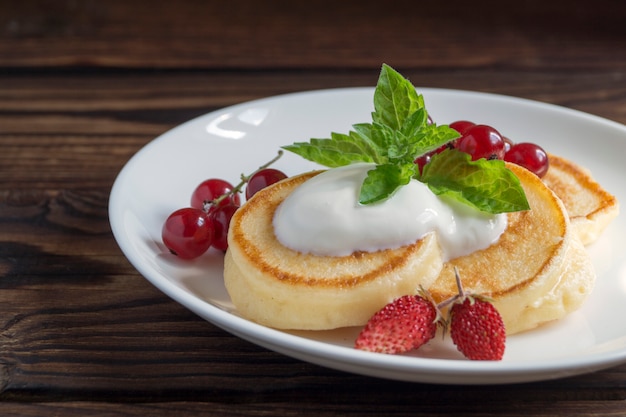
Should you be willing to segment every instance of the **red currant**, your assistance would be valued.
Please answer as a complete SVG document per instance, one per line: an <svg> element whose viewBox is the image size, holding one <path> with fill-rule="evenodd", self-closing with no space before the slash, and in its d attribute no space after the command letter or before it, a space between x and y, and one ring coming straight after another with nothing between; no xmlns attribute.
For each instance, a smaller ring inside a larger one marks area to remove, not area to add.
<svg viewBox="0 0 626 417"><path fill-rule="evenodd" d="M254 173L248 180L246 191L246 199L249 199L260 190L281 180L287 178L286 174L281 171L271 168L265 168Z"/></svg>
<svg viewBox="0 0 626 417"><path fill-rule="evenodd" d="M203 210L196 208L182 208L172 213L166 220L162 228L162 239L167 248L174 254L183 259L192 259L201 255L207 251L213 242L214 236L214 225L210 218Z"/></svg>
<svg viewBox="0 0 626 417"><path fill-rule="evenodd" d="M231 201L228 201L228 203L214 208L209 212L214 225L215 231L213 243L213 247L219 250L226 251L228 247L227 236L230 223L233 216L239 207L240 206Z"/></svg>
<svg viewBox="0 0 626 417"><path fill-rule="evenodd" d="M427 153L415 159L414 163L418 165L420 173L422 172L425 165L429 163L432 157L432 153Z"/></svg>
<svg viewBox="0 0 626 417"><path fill-rule="evenodd" d="M476 125L475 124L475 123L465 120L461 120L453 122L449 126L449 127L455 130L462 135L470 128Z"/></svg>
<svg viewBox="0 0 626 417"><path fill-rule="evenodd" d="M481 158L492 159L503 159L504 155L504 142L499 132L492 127L485 125L476 125L470 128L457 140L456 148L471 155L473 161Z"/></svg>
<svg viewBox="0 0 626 417"><path fill-rule="evenodd" d="M503 136L502 138L504 142L504 148L505 156L506 154L514 144L514 141L508 138Z"/></svg>
<svg viewBox="0 0 626 417"><path fill-rule="evenodd" d="M425 165L430 162L433 155L440 153L447 149L451 149L455 147L453 142L448 142L438 148L419 157L414 160L414 163L418 165L420 172L421 173Z"/></svg>
<svg viewBox="0 0 626 417"><path fill-rule="evenodd" d="M539 177L543 177L549 169L549 159L547 153L539 146L533 143L518 143L511 146L511 147L504 157L505 161L514 163L522 166L534 173Z"/></svg>
<svg viewBox="0 0 626 417"><path fill-rule="evenodd" d="M225 180L215 178L211 178L204 181L196 187L191 197L191 207L203 209L206 203L216 199L219 197L232 191L234 186ZM230 197L237 205L240 204L240 198L238 194L234 192ZM229 198L225 198L220 204L226 204Z"/></svg>

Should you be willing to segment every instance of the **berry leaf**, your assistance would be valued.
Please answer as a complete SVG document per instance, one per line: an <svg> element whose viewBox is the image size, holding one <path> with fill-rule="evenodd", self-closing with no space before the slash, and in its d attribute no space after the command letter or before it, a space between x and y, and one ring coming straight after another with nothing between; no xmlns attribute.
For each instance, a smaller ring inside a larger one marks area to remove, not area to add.
<svg viewBox="0 0 626 417"><path fill-rule="evenodd" d="M472 162L470 155L454 149L450 149L434 156L424 168L421 178L435 194L445 196L472 206L479 210L489 212L493 214L526 210L530 208L519 180L511 171L507 169L503 161L480 159Z"/></svg>

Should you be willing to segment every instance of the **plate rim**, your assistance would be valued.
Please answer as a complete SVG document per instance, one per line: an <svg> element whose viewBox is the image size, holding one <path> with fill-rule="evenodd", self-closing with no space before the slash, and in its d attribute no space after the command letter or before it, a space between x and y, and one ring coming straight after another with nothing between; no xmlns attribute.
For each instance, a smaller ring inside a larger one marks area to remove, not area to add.
<svg viewBox="0 0 626 417"><path fill-rule="evenodd" d="M388 379L443 384L457 384L449 380L451 376L462 377L461 384L495 384L540 381L587 373L588 369L601 370L626 362L626 348L614 351L584 355L587 360L583 363L576 357L557 358L534 361L529 374L529 365L526 361L512 362L478 362L474 361L411 357L407 368L406 357L402 355L384 355L360 351L307 338L257 324L229 312L190 293L169 280L156 279L152 270L128 255L134 251L124 239L118 209L122 184L131 173L133 166L146 150L175 134L178 130L210 116L270 101L288 99L296 96L374 92L374 87L343 87L292 92L259 98L213 110L182 123L162 133L140 148L124 165L116 177L110 192L108 209L110 226L116 241L126 258L141 275L166 295L201 317L226 331L252 343L291 357L331 368L358 374L376 377L395 370L394 375L381 376ZM416 87L421 94L459 95L507 101L513 104L529 105L535 108L561 112L626 132L626 127L620 123L603 117L558 105L515 96L486 92L440 88ZM329 353L345 362L343 366L331 366L323 355ZM279 349L268 340L272 337L288 341L290 346L283 346ZM415 375L419 371L429 374ZM492 381L484 379L492 376Z"/></svg>

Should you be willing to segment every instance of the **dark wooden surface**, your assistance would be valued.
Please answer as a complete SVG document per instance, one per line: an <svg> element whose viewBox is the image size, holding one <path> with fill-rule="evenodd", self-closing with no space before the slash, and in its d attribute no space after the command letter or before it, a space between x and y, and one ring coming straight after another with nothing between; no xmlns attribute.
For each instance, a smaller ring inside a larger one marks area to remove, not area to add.
<svg viewBox="0 0 626 417"><path fill-rule="evenodd" d="M117 173L134 153L158 135L184 121L223 106L280 93L323 88L374 85L382 61L396 67L419 86L454 88L507 94L558 104L626 123L626 2L616 0L576 1L475 2L253 1L152 1L39 0L0 2L0 416L314 415L319 416L360 415L589 416L626 415L626 365L578 377L528 384L493 386L441 386L396 382L347 374L291 359L238 339L195 316L154 288L131 267L112 238L107 215L108 194Z"/></svg>

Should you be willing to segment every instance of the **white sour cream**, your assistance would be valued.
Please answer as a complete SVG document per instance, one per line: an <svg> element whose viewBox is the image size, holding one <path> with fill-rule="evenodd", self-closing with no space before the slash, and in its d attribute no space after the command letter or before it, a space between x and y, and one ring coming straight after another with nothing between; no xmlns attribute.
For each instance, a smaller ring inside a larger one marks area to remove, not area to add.
<svg viewBox="0 0 626 417"><path fill-rule="evenodd" d="M359 190L368 170L374 167L370 164L355 164L326 171L310 179L294 190L278 207L273 220L275 234L282 244L296 251L323 256L345 256L357 251L373 252L379 250L395 248L415 242L434 230L438 235L444 258L448 260L485 248L497 241L506 228L506 215L489 215L452 201L448 201L433 194L425 184L415 180L400 188L388 199L379 203L363 205L358 202Z"/></svg>

